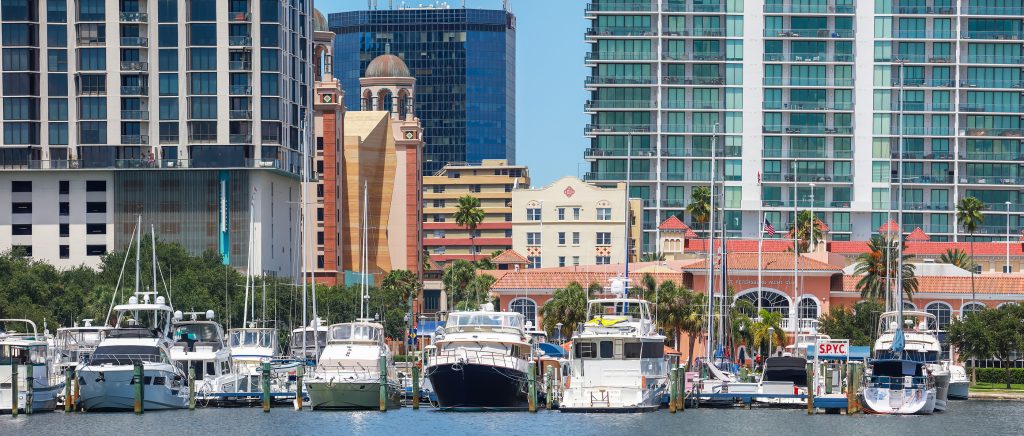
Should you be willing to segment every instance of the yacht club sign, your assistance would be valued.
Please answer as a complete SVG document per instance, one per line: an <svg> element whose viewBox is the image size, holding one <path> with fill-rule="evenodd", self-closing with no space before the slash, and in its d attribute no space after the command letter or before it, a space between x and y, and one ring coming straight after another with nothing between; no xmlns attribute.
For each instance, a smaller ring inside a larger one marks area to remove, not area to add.
<svg viewBox="0 0 1024 436"><path fill-rule="evenodd" d="M792 285L794 281L790 280L769 280L765 279L760 281L762 286L769 285ZM730 282L735 285L752 285L757 286L759 282L755 279L741 279L737 280L731 280Z"/></svg>

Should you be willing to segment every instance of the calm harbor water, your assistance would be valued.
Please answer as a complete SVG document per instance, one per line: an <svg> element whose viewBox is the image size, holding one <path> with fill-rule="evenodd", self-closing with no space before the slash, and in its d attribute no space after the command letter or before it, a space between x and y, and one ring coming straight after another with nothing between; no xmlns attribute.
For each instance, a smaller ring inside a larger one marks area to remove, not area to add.
<svg viewBox="0 0 1024 436"><path fill-rule="evenodd" d="M951 410L944 414L905 417L860 415L855 416L823 415L808 416L804 410L752 409L691 409L674 415L665 410L653 413L612 415L566 414L542 411L534 415L523 412L507 413L456 413L440 412L427 408L415 412L409 408L387 412L298 412L278 407L267 415L259 409L201 409L194 411L150 412L138 417L130 413L108 414L93 413L69 415L59 412L12 418L8 415L0 417L0 435L145 435L154 434L199 435L302 435L337 434L398 436L410 434L438 436L447 435L512 434L629 435L715 434L842 435L920 434L935 435L1024 435L1024 402L965 401L951 403Z"/></svg>

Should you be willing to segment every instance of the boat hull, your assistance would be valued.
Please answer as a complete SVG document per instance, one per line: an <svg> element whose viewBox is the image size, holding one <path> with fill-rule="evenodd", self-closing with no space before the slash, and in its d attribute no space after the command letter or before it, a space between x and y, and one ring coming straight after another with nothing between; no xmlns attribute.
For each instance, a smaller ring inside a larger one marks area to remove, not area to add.
<svg viewBox="0 0 1024 436"><path fill-rule="evenodd" d="M427 367L425 374L432 386L440 408L450 410L520 410L528 408L527 391L527 375L523 371L507 367L464 363L442 364Z"/></svg>
<svg viewBox="0 0 1024 436"><path fill-rule="evenodd" d="M947 406L948 392L951 374L948 370L938 369L933 372L935 383L936 398L935 403L935 411L945 411Z"/></svg>
<svg viewBox="0 0 1024 436"><path fill-rule="evenodd" d="M129 411L134 409L135 399L135 386L132 382L133 374L131 367L124 369L114 369L87 367L78 371L80 386L79 406L88 411ZM166 370L144 369L145 380L154 380L158 377L163 377L165 381L163 385L145 384L143 388L143 410L160 410L183 409L187 407L187 386L183 385L176 387L172 386L176 373Z"/></svg>
<svg viewBox="0 0 1024 436"><path fill-rule="evenodd" d="M956 382L952 382L950 383L947 395L948 399L955 400L965 400L969 399L969 389L970 381L958 381Z"/></svg>
<svg viewBox="0 0 1024 436"><path fill-rule="evenodd" d="M636 413L656 411L661 405L665 391L665 386L659 385L648 389L628 388L571 388L567 390L559 407L560 411L566 413ZM638 400L631 401L627 398L638 398Z"/></svg>
<svg viewBox="0 0 1024 436"><path fill-rule="evenodd" d="M32 408L33 412L42 412L53 411L56 407L58 394L63 390L63 385L57 385L45 387L37 387L33 390L32 397ZM0 411L8 412L12 409L11 394L10 389L0 390ZM24 412L27 399L26 391L19 391L18 406L18 410Z"/></svg>
<svg viewBox="0 0 1024 436"><path fill-rule="evenodd" d="M309 381L304 384L309 397L310 405L313 410L353 410L378 409L380 405L380 382L345 382ZM401 407L401 392L397 387L388 385L386 395L386 408L393 409Z"/></svg>
<svg viewBox="0 0 1024 436"><path fill-rule="evenodd" d="M865 387L862 394L863 404L870 412L878 414L906 415L919 414L932 414L935 409L936 392L934 388L924 389L894 389L870 387Z"/></svg>

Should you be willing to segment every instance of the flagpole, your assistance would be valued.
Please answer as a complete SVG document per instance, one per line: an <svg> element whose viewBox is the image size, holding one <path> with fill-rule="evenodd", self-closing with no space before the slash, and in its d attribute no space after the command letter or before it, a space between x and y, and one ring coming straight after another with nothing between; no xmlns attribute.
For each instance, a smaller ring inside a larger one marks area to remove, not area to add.
<svg viewBox="0 0 1024 436"><path fill-rule="evenodd" d="M757 297L757 316L759 316L762 308L762 277L763 263L762 259L763 245L763 239L765 228L765 215L763 209L761 212L760 220L758 246L758 279L757 286L758 284Z"/></svg>

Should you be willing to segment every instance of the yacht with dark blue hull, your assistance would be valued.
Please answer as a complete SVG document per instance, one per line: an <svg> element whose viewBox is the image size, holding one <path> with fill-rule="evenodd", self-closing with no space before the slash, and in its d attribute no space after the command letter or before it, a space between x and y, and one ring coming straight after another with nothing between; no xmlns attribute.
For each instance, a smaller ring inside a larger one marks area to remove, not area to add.
<svg viewBox="0 0 1024 436"><path fill-rule="evenodd" d="M515 312L456 312L449 315L446 325L435 340L436 352L430 354L424 373L433 387L440 410L521 410L527 408L527 367L531 354L530 337L525 333L523 315Z"/></svg>

